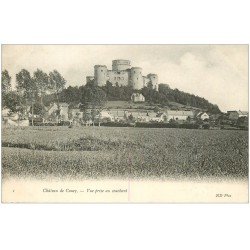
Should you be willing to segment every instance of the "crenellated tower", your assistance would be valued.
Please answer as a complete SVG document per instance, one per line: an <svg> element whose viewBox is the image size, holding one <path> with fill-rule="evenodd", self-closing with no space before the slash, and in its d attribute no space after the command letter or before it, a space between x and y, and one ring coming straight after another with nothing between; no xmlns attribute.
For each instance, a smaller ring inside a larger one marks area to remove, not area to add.
<svg viewBox="0 0 250 250"><path fill-rule="evenodd" d="M120 60L113 60L112 63L112 70L115 71L121 71L125 70L130 69L131 65L130 61L128 60L118 59Z"/></svg>

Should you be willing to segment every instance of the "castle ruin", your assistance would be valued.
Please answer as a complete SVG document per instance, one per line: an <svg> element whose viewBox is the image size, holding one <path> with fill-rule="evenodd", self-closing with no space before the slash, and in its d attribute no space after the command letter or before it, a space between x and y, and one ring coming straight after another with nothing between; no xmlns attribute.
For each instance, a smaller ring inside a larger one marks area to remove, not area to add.
<svg viewBox="0 0 250 250"><path fill-rule="evenodd" d="M138 67L131 67L131 63L129 60L125 60L119 59L121 60L112 60L112 70L108 70L107 65L94 65L94 76L86 76L86 82L88 83L93 81L98 86L105 86L107 81L111 82L115 86L130 86L134 89L140 89L147 86L151 83L152 88L158 91L158 78L157 74L153 74L151 73L144 77L142 73L142 68Z"/></svg>

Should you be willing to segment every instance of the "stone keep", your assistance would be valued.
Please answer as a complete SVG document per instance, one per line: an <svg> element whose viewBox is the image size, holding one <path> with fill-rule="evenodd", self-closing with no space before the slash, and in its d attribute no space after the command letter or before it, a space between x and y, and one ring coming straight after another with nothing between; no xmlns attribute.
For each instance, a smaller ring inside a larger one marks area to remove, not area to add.
<svg viewBox="0 0 250 250"><path fill-rule="evenodd" d="M130 69L131 65L130 61L128 60L113 60L112 63L112 70L115 71L121 71L125 70Z"/></svg>

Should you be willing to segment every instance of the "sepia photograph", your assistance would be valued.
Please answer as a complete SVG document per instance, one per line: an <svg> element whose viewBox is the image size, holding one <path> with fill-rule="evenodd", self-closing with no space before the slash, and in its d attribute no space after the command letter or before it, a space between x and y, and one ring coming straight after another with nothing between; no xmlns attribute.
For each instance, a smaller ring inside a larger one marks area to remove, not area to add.
<svg viewBox="0 0 250 250"><path fill-rule="evenodd" d="M203 1L193 0L161 1L95 1L85 0L62 1L2 0L1 5L0 25L1 111L1 157L0 248L5 250L83 249L120 250L141 249L146 250L159 249L184 250L249 249L250 214L249 209L249 113L249 1Z"/></svg>
<svg viewBox="0 0 250 250"><path fill-rule="evenodd" d="M248 203L248 74L249 45L157 45L153 44L115 45L21 45L7 44L2 46L1 92L2 136L2 203L161 203Z"/></svg>

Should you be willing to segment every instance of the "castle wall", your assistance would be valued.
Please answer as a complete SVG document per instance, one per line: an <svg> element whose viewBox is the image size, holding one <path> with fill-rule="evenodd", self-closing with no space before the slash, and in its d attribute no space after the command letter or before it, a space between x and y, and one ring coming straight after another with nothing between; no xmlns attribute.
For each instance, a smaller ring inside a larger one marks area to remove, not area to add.
<svg viewBox="0 0 250 250"><path fill-rule="evenodd" d="M147 87L150 80L148 77L144 76L143 77L143 87Z"/></svg>
<svg viewBox="0 0 250 250"><path fill-rule="evenodd" d="M86 83L88 83L94 80L94 76L86 76Z"/></svg>
<svg viewBox="0 0 250 250"><path fill-rule="evenodd" d="M120 86L128 86L129 82L129 71L118 71L108 70L108 81L109 81L114 85L112 86L116 86L117 83Z"/></svg>
<svg viewBox="0 0 250 250"><path fill-rule="evenodd" d="M112 63L112 70L115 71L121 71L125 70L130 69L131 65L129 60L113 60Z"/></svg>
<svg viewBox="0 0 250 250"><path fill-rule="evenodd" d="M130 71L130 82L131 86L135 89L139 89L143 88L143 83L142 68L136 67L132 67Z"/></svg>
<svg viewBox="0 0 250 250"><path fill-rule="evenodd" d="M94 68L94 72L95 84L99 86L105 86L108 79L108 71L106 66L104 65L95 65Z"/></svg>

